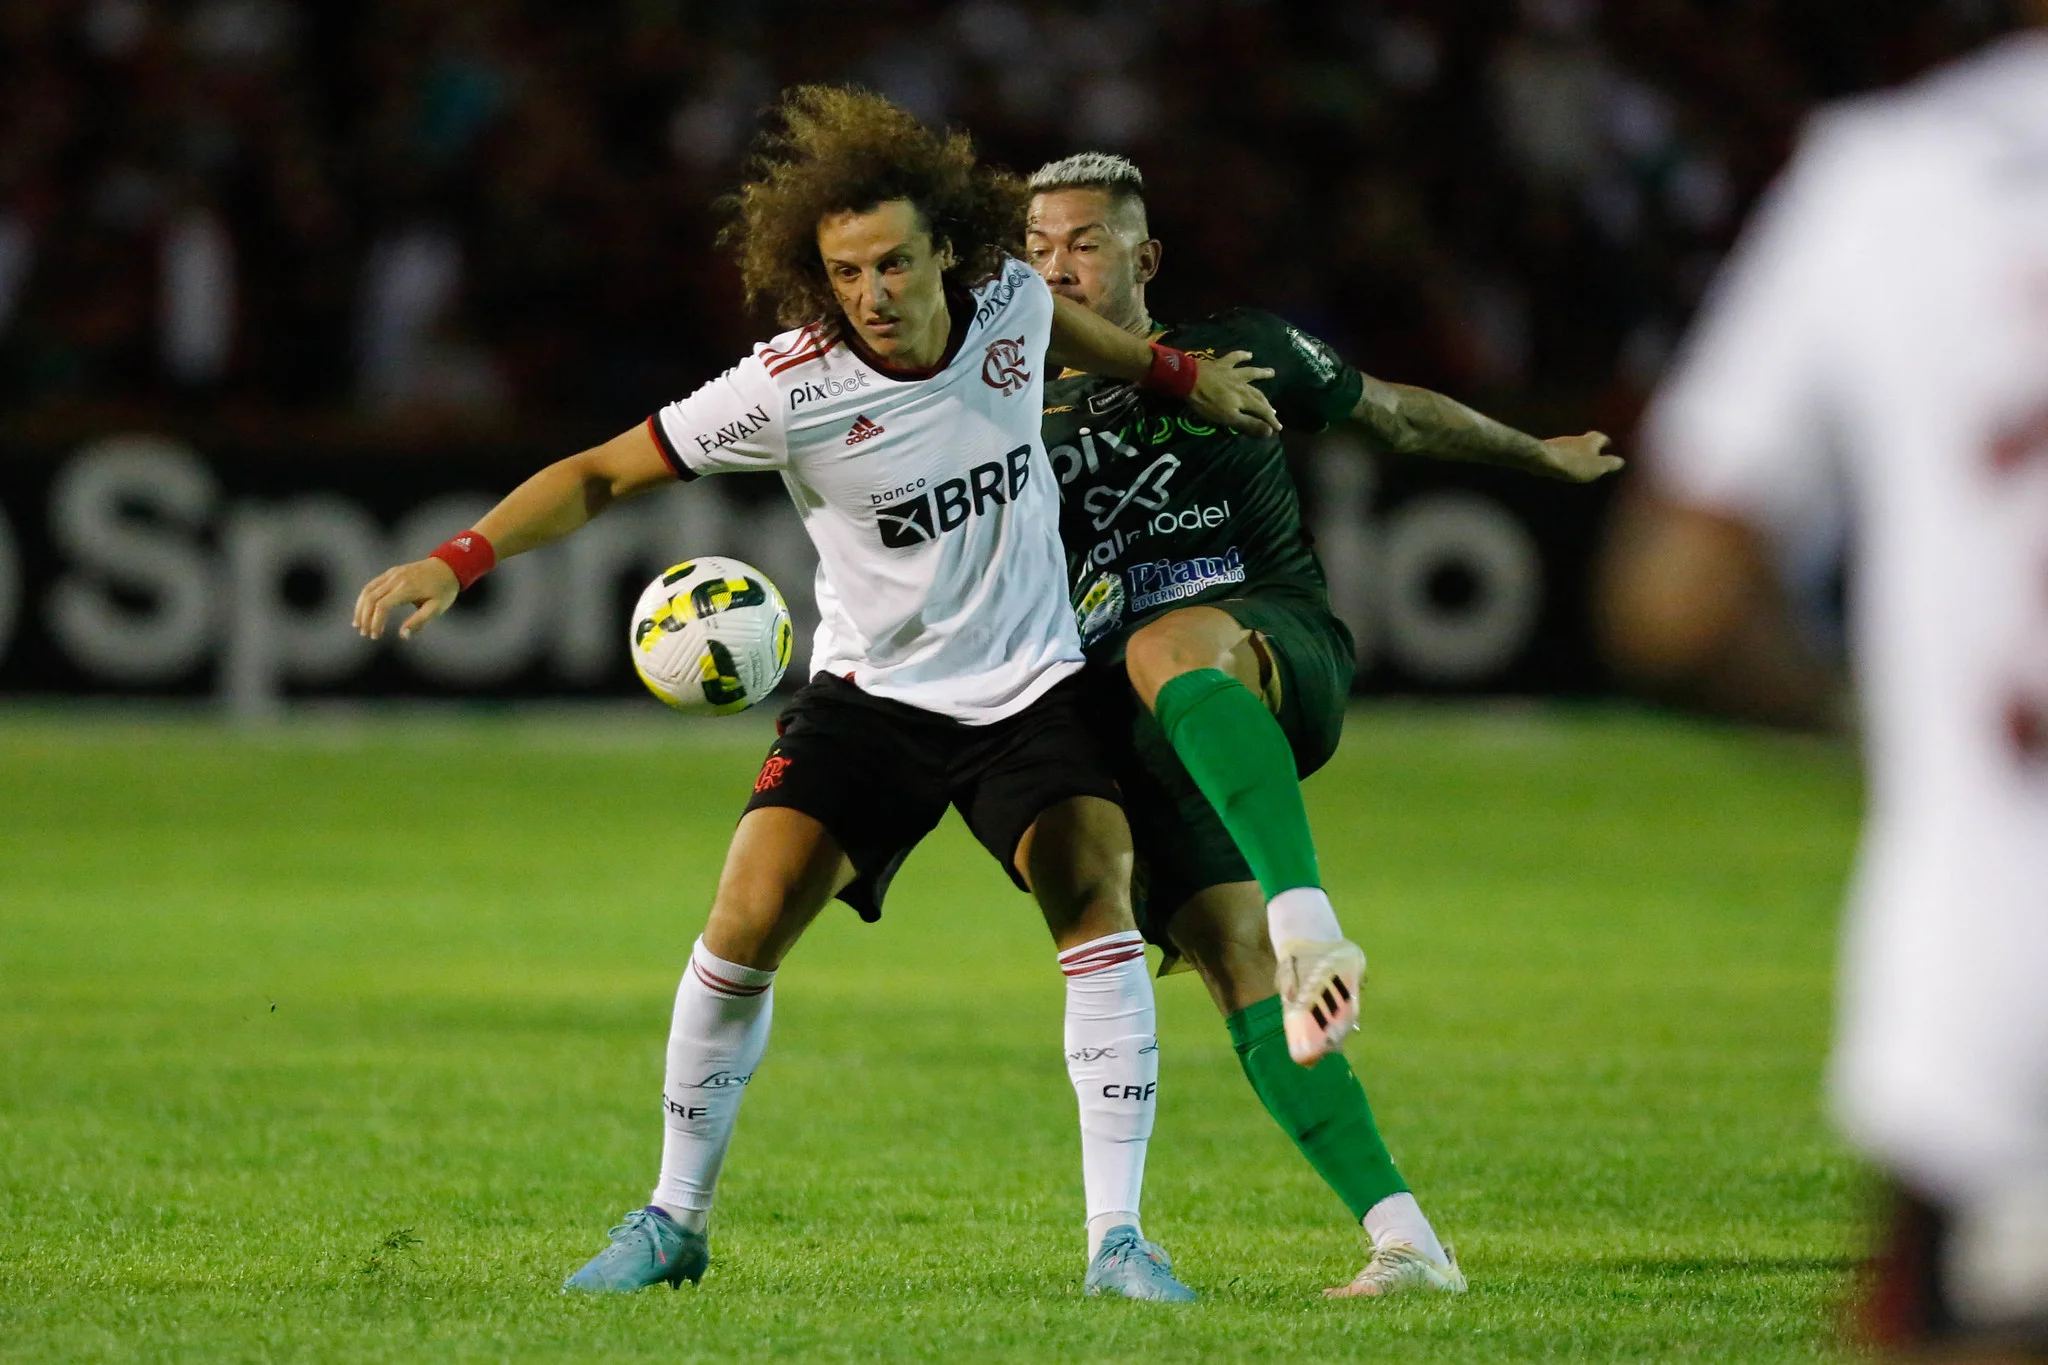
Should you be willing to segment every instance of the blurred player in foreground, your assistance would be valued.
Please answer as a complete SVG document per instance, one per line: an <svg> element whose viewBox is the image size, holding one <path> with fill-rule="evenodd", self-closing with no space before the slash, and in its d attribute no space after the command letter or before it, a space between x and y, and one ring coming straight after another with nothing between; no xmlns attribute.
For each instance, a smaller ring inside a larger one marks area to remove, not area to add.
<svg viewBox="0 0 2048 1365"><path fill-rule="evenodd" d="M1739 247L1648 421L1648 478L1616 532L1603 592L1615 656L1635 677L1757 716L1804 720L1825 712L1828 675L1803 654L1774 567L1828 530L1843 498L1852 532L1852 630L1867 759L1869 808L1845 936L1830 1090L1847 1133L1896 1183L1895 1216L1865 1315L1877 1341L1920 1358L2001 1359L2048 1355L2048 32L2015 37L1901 91L1864 98L1818 116Z"/></svg>
<svg viewBox="0 0 2048 1365"><path fill-rule="evenodd" d="M790 330L623 436L545 468L431 557L387 571L362 591L356 622L374 637L396 607L416 605L400 634L417 631L495 561L568 535L613 501L673 480L738 469L779 471L820 556L812 681L792 701L731 843L711 912L677 993L667 1057L661 1175L648 1207L632 1211L566 1288L622 1292L703 1275L712 1195L744 1094L766 1049L777 966L835 894L875 919L893 873L950 804L1045 914L1067 982L1065 1049L1080 1111L1090 1253L1086 1292L1178 1301L1194 1297L1138 1227L1139 1193L1156 1103L1158 1062L1153 994L1129 903L1130 838L1115 786L1079 713L1082 654L1066 599L1055 490L1038 432L1045 357L1188 397L1207 420L1270 431L1273 410L1249 381L1265 375L1151 346L1051 293L1007 250L1024 215L1025 189L1012 177L978 166L966 138L936 136L886 99L856 91L807 86L791 92L738 200L734 236L750 298L769 298Z"/></svg>
<svg viewBox="0 0 2048 1365"><path fill-rule="evenodd" d="M1466 1282L1387 1154L1361 1084L1336 1047L1355 1025L1364 954L1345 939L1322 885L1299 784L1335 752L1354 666L1354 642L1330 609L1324 575L1302 525L1295 489L1277 435L1218 429L1169 395L1145 392L1118 378L1069 372L1046 386L1044 436L1063 496L1062 525L1077 616L1091 664L1091 704L1117 772L1139 859L1143 933L1199 970L1224 1018L1246 1076L1268 1111L1363 1224L1374 1248L1368 1266L1331 1296L1378 1296L1415 1288L1460 1292ZM1583 482L1620 467L1599 432L1542 442L1426 390L1379 382L1350 367L1324 344L1271 315L1241 308L1172 328L1151 319L1144 296L1164 250L1149 232L1140 171L1123 158L1090 152L1044 166L1032 177L1026 253L1056 294L1083 304L1137 338L1163 338L1198 355L1247 353L1272 376L1261 384L1286 424L1309 432L1348 419L1391 450L1495 464Z"/></svg>

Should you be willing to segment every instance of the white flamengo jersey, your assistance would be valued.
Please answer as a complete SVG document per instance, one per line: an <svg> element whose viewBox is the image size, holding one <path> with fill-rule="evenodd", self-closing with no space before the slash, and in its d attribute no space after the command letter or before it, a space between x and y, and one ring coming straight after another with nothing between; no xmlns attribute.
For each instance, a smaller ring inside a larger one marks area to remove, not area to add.
<svg viewBox="0 0 2048 1365"><path fill-rule="evenodd" d="M844 676L869 693L976 725L1014 715L1082 665L1083 655L1066 595L1057 488L1039 434L1043 365L1054 311L1049 289L1025 263L1010 258L996 277L957 302L950 351L935 370L909 374L874 368L845 343L808 328L780 335L717 379L649 418L650 430L679 477L748 469L779 472L819 556L815 595L821 618L812 646L811 670Z"/></svg>
<svg viewBox="0 0 2048 1365"><path fill-rule="evenodd" d="M1796 545L1840 503L1853 534L1852 636L1865 720L1869 802L1845 938L1832 1088L1836 1110L1859 1145L1933 1197L1966 1199L2019 1170L2048 1171L2048 32L2014 37L1912 86L1822 113L1737 251L1648 426L1652 476L1669 499L1729 514L1764 531L1780 548Z"/></svg>

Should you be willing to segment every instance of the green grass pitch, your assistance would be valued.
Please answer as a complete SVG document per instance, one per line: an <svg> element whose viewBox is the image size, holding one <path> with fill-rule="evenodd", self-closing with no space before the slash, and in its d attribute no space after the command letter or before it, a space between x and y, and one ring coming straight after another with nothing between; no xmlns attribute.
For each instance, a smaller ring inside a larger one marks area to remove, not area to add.
<svg viewBox="0 0 2048 1365"><path fill-rule="evenodd" d="M1061 981L1037 915L952 819L907 864L879 927L830 910L784 969L773 1042L728 1164L705 1285L605 1301L562 1298L556 1287L653 1183L664 1036L673 990L764 739L761 719L686 724L649 709L621 713L344 716L243 737L205 725L56 710L0 713L0 1357L23 1360L1190 1360L1831 1359L1865 1213L1859 1169L1829 1133L1818 1098L1838 897L1856 823L1855 768L1842 750L1606 710L1359 709L1337 760L1307 786L1330 888L1374 967L1353 1055L1399 1161L1471 1275L1462 1300L1326 1303L1316 1292L1361 1264L1357 1232L1254 1102L1197 980L1161 982L1162 1098L1145 1218L1204 1301L1185 1309L1083 1299L1076 1121L1060 1050Z"/></svg>

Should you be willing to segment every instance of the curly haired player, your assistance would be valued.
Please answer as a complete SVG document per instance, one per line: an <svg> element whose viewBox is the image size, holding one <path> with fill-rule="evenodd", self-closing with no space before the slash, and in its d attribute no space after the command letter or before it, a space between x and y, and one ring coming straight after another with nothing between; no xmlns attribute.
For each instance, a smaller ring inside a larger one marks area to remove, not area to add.
<svg viewBox="0 0 2048 1365"><path fill-rule="evenodd" d="M1337 1048L1355 1025L1365 956L1344 937L1321 881L1298 781L1325 763L1336 747L1355 659L1351 637L1330 609L1322 571L1305 534L1282 447L1273 434L1219 428L1174 399L1099 372L1066 374L1047 384L1043 433L1061 491L1071 587L1092 674L1091 715L1103 726L1133 832L1145 890L1138 919L1146 936L1199 970L1223 1013L1242 1066L1261 1102L1364 1225L1374 1247L1370 1263L1334 1296L1376 1296L1413 1288L1461 1291L1465 1282L1388 1155L1362 1088ZM1253 355L1282 418L1312 431L1346 418L1395 450L1496 463L1558 478L1586 481L1620 467L1598 432L1541 442L1427 390L1379 382L1348 366L1324 344L1269 314L1240 309L1169 328L1150 318L1143 290L1158 270L1163 247L1149 235L1139 169L1121 157L1089 152L1044 166L1032 177L1026 253L1057 295L1082 303L1137 337L1165 337L1200 354Z"/></svg>
<svg viewBox="0 0 2048 1365"><path fill-rule="evenodd" d="M1066 1050L1080 1113L1089 1238L1088 1292L1176 1302L1194 1297L1141 1232L1137 1212L1159 1075L1152 992L1129 902L1130 838L1115 784L1078 710L1083 653L1065 598L1056 488L1038 431L1046 358L1177 395L1207 420L1264 433L1278 427L1271 407L1250 382L1270 373L1150 345L1052 293L1012 251L1027 196L1016 179L978 164L966 137L935 134L883 98L856 90L807 86L786 93L728 229L750 298L770 300L786 330L711 382L609 442L546 467L429 558L386 571L360 594L356 624L374 637L399 605L415 604L399 634L416 632L495 562L569 534L610 503L667 481L741 469L780 473L820 557L812 680L796 694L731 843L710 914L677 993L667 1056L661 1173L648 1207L632 1210L566 1288L618 1292L702 1277L712 1196L745 1091L766 1049L778 964L834 895L874 919L896 868L951 804L1017 884L1037 897L1067 979Z"/></svg>

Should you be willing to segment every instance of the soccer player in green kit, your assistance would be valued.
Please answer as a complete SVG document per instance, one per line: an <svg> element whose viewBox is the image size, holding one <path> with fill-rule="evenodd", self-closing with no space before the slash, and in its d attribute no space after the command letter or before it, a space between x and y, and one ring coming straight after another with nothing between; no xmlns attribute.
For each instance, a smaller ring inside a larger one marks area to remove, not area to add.
<svg viewBox="0 0 2048 1365"><path fill-rule="evenodd" d="M1326 1294L1371 1297L1415 1289L1461 1292L1466 1282L1387 1154L1362 1087L1338 1048L1355 1026L1365 955L1344 936L1322 884L1298 782L1325 763L1337 745L1354 665L1353 640L1330 610L1324 576L1307 538L1280 440L1207 427L1170 396L1071 371L1045 385L1043 438L1062 489L1062 528L1079 626L1096 678L1095 704L1124 796L1143 877L1140 925L1151 940L1199 970L1222 1013L1246 1075L1265 1107L1366 1228L1373 1255L1356 1278ZM1148 234L1141 172L1124 158L1088 152L1042 167L1032 178L1026 256L1053 289L1160 347L1162 365L1185 364L1185 355L1248 359L1283 422L1311 432L1347 419L1393 451L1496 464L1554 478L1588 482L1620 467L1600 432L1540 441L1432 392L1365 377L1322 343L1273 315L1237 308L1188 325L1166 326L1149 317L1144 288L1159 270L1163 247Z"/></svg>

